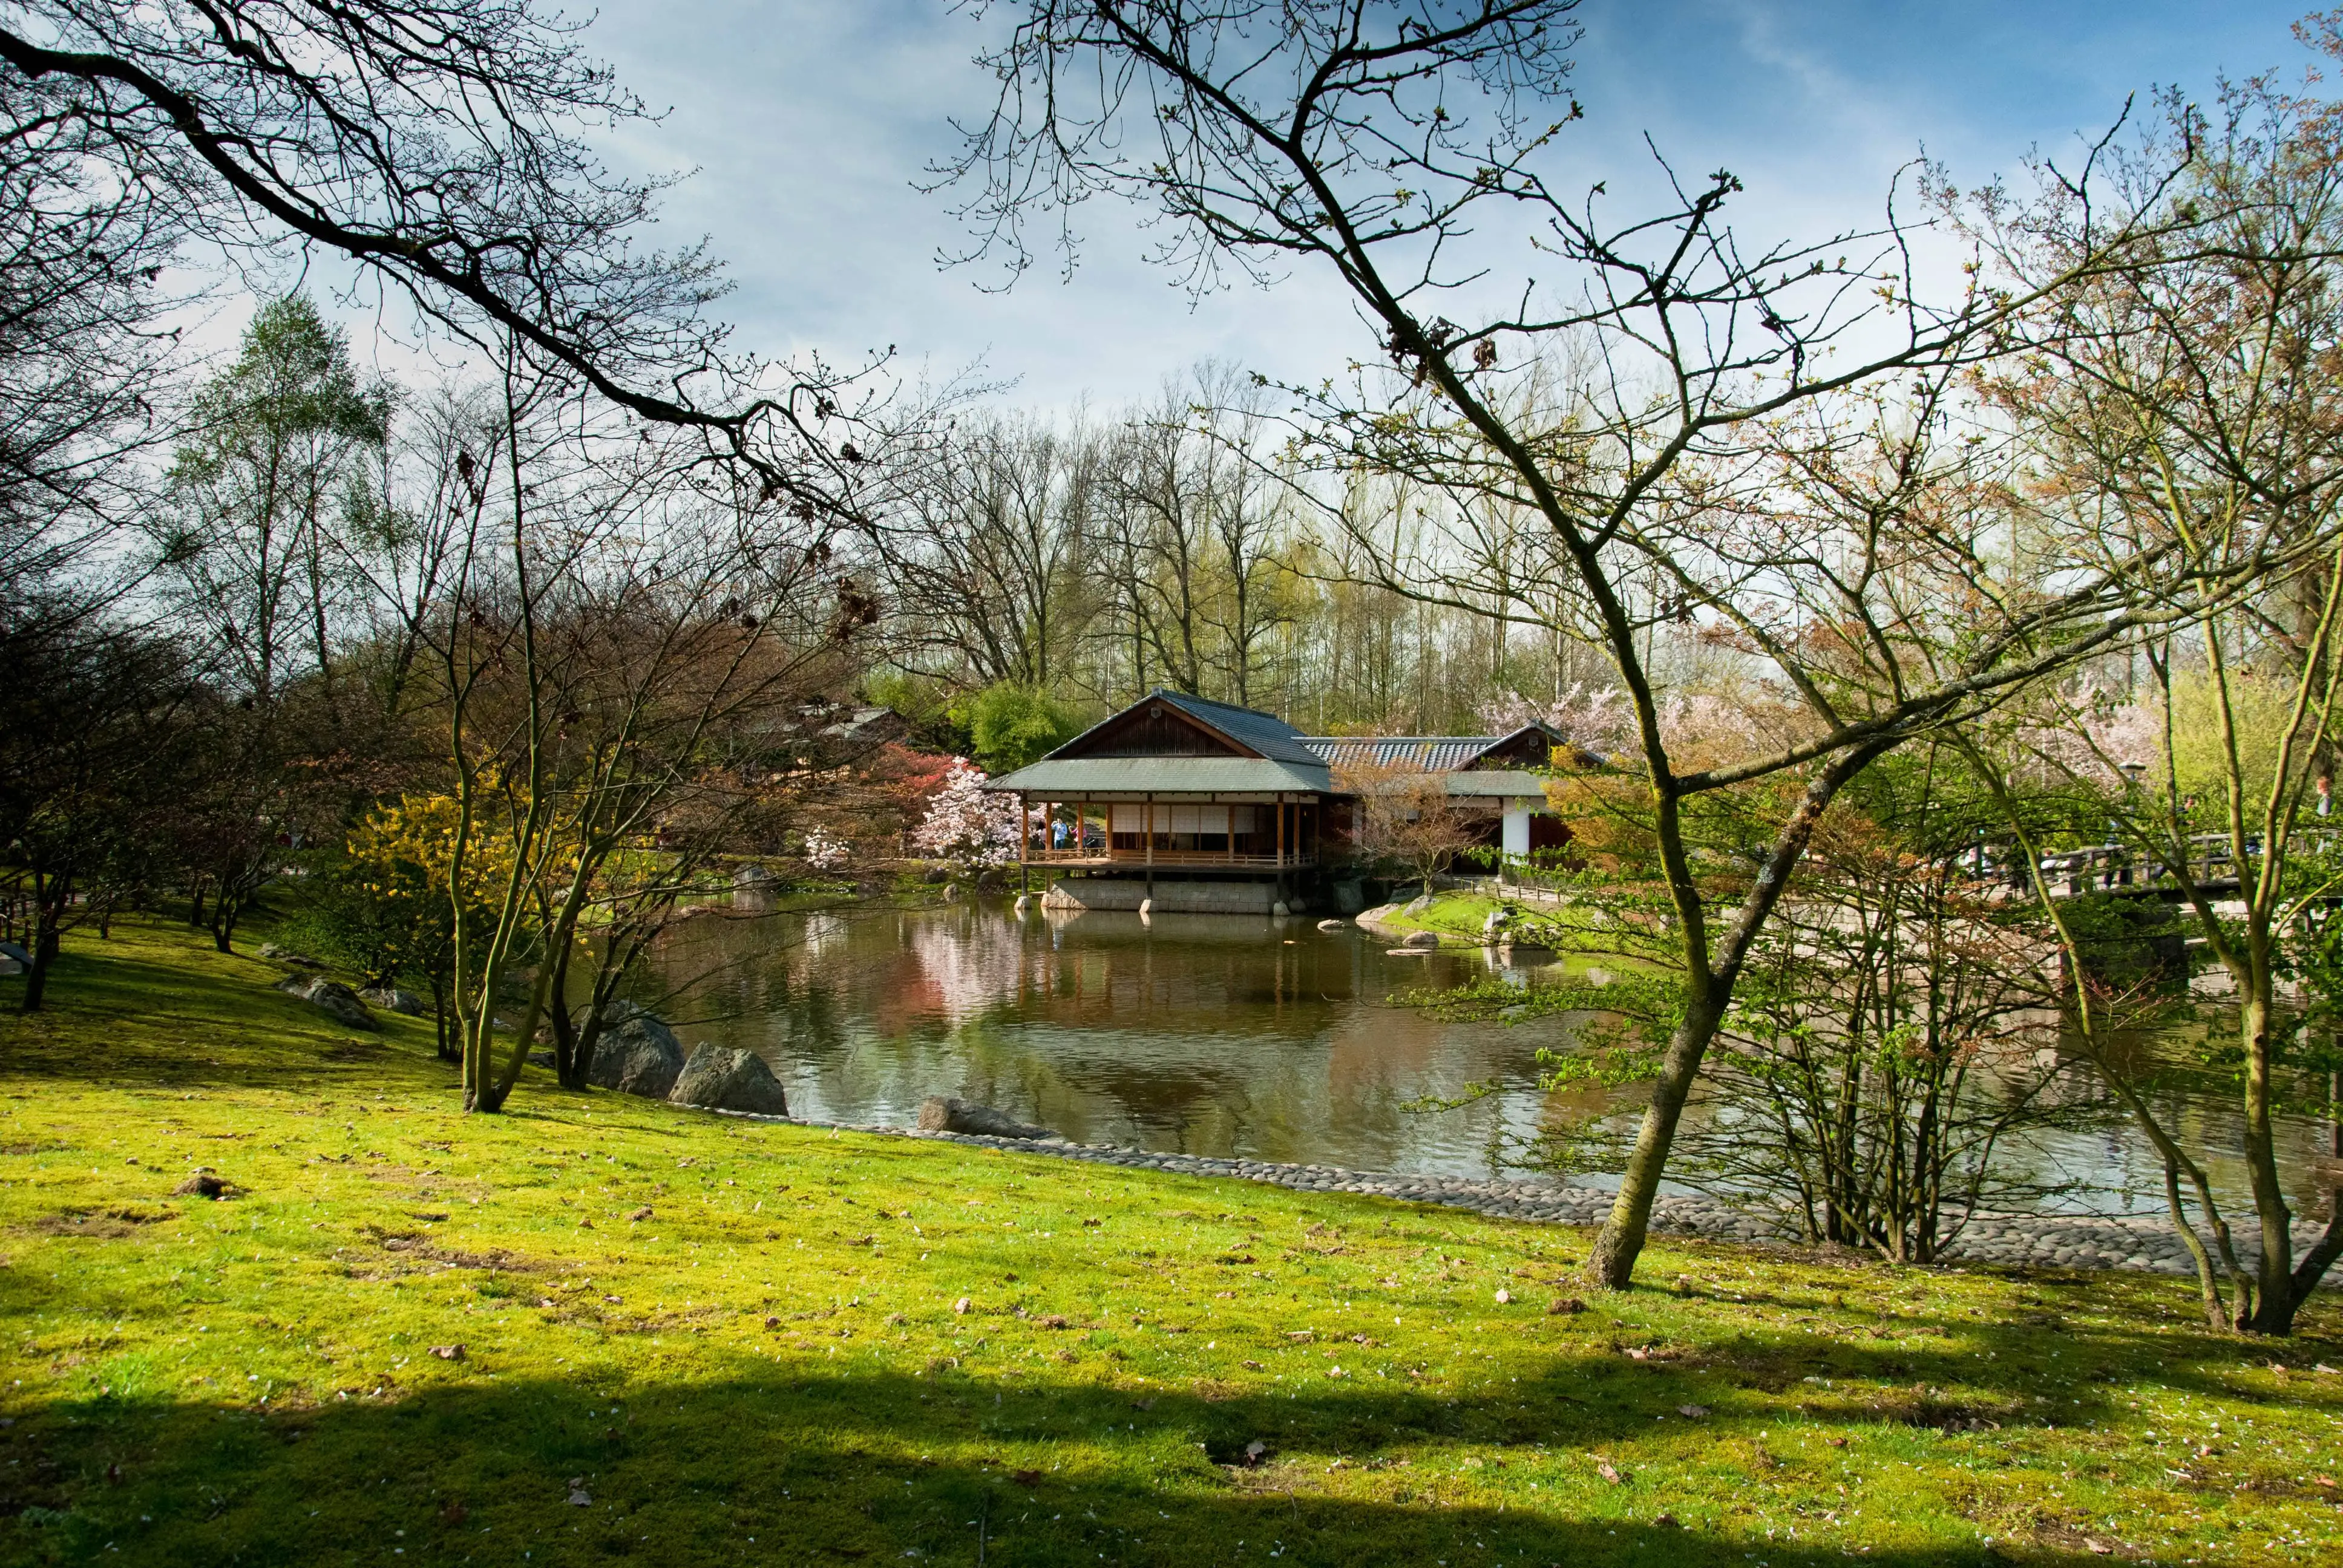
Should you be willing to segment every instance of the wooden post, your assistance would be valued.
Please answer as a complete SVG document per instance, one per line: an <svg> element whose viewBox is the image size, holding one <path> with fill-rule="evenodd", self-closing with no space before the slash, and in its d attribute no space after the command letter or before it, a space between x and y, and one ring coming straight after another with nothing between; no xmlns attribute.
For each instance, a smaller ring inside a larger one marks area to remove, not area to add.
<svg viewBox="0 0 2343 1568"><path fill-rule="evenodd" d="M1151 901L1154 889L1152 874L1153 862L1154 815L1154 803L1151 792L1145 797L1144 857L1146 896Z"/></svg>
<svg viewBox="0 0 2343 1568"><path fill-rule="evenodd" d="M1285 863L1284 851L1285 837L1284 832L1285 812L1285 803L1281 797L1276 802L1273 808L1276 819L1275 834L1275 865L1282 871Z"/></svg>
<svg viewBox="0 0 2343 1568"><path fill-rule="evenodd" d="M1021 894L1030 893L1030 859L1029 853L1031 833L1031 817L1029 799L1021 790L1019 797L1021 818L1020 849Z"/></svg>

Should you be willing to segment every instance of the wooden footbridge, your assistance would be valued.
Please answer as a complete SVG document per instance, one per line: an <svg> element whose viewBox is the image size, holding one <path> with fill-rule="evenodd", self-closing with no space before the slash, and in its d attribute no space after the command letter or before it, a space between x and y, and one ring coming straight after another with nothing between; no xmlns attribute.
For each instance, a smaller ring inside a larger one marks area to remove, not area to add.
<svg viewBox="0 0 2343 1568"><path fill-rule="evenodd" d="M2200 892L2217 897L2234 896L2240 889L2234 841L2227 833L2207 833L2186 839L2187 861L2177 869L2162 849L2108 843L2042 857L2040 869L2055 894L2065 898L2101 892L2126 897L2178 900L2185 897L2181 869ZM2287 843L2290 855L2328 855L2343 845L2343 829L2319 829L2293 835ZM2248 859L2258 859L2261 848L2258 838L2248 838L2246 847ZM2022 863L2009 868L2014 884L2022 873Z"/></svg>

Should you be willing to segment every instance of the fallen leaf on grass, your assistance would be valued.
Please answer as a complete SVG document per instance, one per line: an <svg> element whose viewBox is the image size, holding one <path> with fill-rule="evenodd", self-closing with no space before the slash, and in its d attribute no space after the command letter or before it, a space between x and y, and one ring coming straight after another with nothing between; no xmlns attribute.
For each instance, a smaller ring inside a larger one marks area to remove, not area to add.
<svg viewBox="0 0 2343 1568"><path fill-rule="evenodd" d="M1244 1458L1247 1464L1258 1464L1268 1452L1265 1442L1257 1439L1249 1442L1244 1451Z"/></svg>
<svg viewBox="0 0 2343 1568"><path fill-rule="evenodd" d="M1573 1298L1558 1298L1549 1304L1546 1310L1547 1315L1571 1315L1585 1312L1584 1303L1580 1299Z"/></svg>
<svg viewBox="0 0 2343 1568"><path fill-rule="evenodd" d="M1607 1483L1614 1486L1623 1484L1624 1478L1619 1471L1607 1461L1599 1461L1596 1466L1597 1473Z"/></svg>
<svg viewBox="0 0 2343 1568"><path fill-rule="evenodd" d="M1014 1472L1011 1478L1016 1483L1030 1488L1038 1487L1042 1478L1039 1470L1026 1469Z"/></svg>
<svg viewBox="0 0 2343 1568"><path fill-rule="evenodd" d="M459 1362L467 1359L464 1344L459 1343L430 1347L429 1353L434 1356L444 1361Z"/></svg>
<svg viewBox="0 0 2343 1568"><path fill-rule="evenodd" d="M653 1216L653 1209L648 1205L644 1205L632 1211L628 1218L632 1221L639 1221L647 1220Z"/></svg>
<svg viewBox="0 0 2343 1568"><path fill-rule="evenodd" d="M1695 1420L1704 1418L1711 1413L1710 1407L1699 1404L1689 1403L1677 1406L1678 1413L1685 1417Z"/></svg>
<svg viewBox="0 0 2343 1568"><path fill-rule="evenodd" d="M451 1500L439 1512L438 1516L442 1523L451 1525L461 1525L468 1516L468 1510L462 1503Z"/></svg>
<svg viewBox="0 0 2343 1568"><path fill-rule="evenodd" d="M2087 1551L2096 1555L2104 1555L2110 1554L2116 1550L2113 1545L2098 1540L2087 1538L2083 1543Z"/></svg>
<svg viewBox="0 0 2343 1568"><path fill-rule="evenodd" d="M1502 1305L1508 1304L1512 1302L1513 1298L1509 1290L1500 1288L1494 1294L1494 1300L1496 1303Z"/></svg>
<svg viewBox="0 0 2343 1568"><path fill-rule="evenodd" d="M971 1302L969 1297L961 1297L955 1302L952 1308L953 1312L957 1315L966 1315L971 1309Z"/></svg>

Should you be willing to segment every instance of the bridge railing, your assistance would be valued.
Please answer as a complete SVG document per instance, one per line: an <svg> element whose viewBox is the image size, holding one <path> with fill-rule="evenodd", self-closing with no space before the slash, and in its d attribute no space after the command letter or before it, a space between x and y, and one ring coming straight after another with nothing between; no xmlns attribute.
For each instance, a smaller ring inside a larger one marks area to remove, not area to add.
<svg viewBox="0 0 2343 1568"><path fill-rule="evenodd" d="M2180 882L2179 873L2159 849L2112 843L2087 847L2043 857L2039 864L2046 880L2062 881L2069 897L2095 890ZM2184 865L2190 880L2202 886L2237 879L2233 839L2227 833L2197 834L2184 841L2187 858ZM2331 853L2343 844L2343 829L2321 829L2295 833L2288 841L2289 854ZM2258 858L2262 848L2258 835L2246 840L2248 857Z"/></svg>

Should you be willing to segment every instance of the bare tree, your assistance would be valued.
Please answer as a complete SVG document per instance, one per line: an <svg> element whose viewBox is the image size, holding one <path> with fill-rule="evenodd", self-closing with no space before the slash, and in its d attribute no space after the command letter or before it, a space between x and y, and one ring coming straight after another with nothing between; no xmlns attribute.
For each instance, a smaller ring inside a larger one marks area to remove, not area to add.
<svg viewBox="0 0 2343 1568"><path fill-rule="evenodd" d="M516 356L508 364L496 449L458 454L465 525L442 595L427 603L420 635L431 649L457 812L448 888L468 890L483 867L493 883L486 899L455 898L452 952L467 1110L495 1112L505 1104L536 1030L552 1010L563 1081L582 1084L616 982L724 839L706 827L710 799L741 796L745 770L768 760L777 736L773 710L823 670L824 660L876 618L876 599L833 564L830 524L691 463L689 452L628 438L627 428L589 419L577 383L527 374ZM506 1055L495 1049L504 976L527 963L535 970ZM568 1013L572 949L584 933L598 938L583 1024ZM700 827L660 837L673 815Z"/></svg>
<svg viewBox="0 0 2343 1568"><path fill-rule="evenodd" d="M1428 895L1434 880L1461 854L1481 841L1480 825L1460 809L1448 793L1445 775L1406 759L1385 762L1368 760L1341 764L1332 771L1336 789L1357 798L1353 811L1353 844L1368 859L1393 860L1412 870Z"/></svg>
<svg viewBox="0 0 2343 1568"><path fill-rule="evenodd" d="M2291 552L2298 565L2241 598L2210 581L2177 584L2179 623L2147 642L2137 725L2109 727L2102 702L2046 696L2030 748L2035 760L2089 790L2127 838L2178 882L2208 951L2235 983L2245 1166L2258 1233L2258 1260L2242 1261L2204 1171L2210 1151L2125 1087L2119 1063L2100 1059L2167 1166L2172 1219L2198 1261L2209 1315L2251 1332L2282 1334L2343 1248L2343 1187L2330 1186L2325 1234L2298 1253L2278 1161L2276 1114L2298 1054L2276 997L2281 975L2299 959L2310 914L2336 884L2329 857L2298 839L2316 778L2331 769L2336 730L2338 596L2343 582L2343 397L2335 374L2343 319L2343 165L2334 151L2338 110L2254 83L2226 91L2210 119L2177 100L2091 209L2069 193L1995 215L1995 253L2020 280L2068 270L2110 208L2144 212L2166 201L2208 215L2185 243L2144 237L2062 300L2035 351L1988 385L2036 443L2046 528L2094 542L2107 558L2176 552L2209 564ZM2181 736L2181 699L2192 697L2209 734ZM2156 172L2185 151L2187 178L2167 195ZM2329 55L2343 53L2331 22L2320 38ZM2216 861L2197 839L2207 833L2221 840ZM2198 1218L2183 1214L2184 1182Z"/></svg>
<svg viewBox="0 0 2343 1568"><path fill-rule="evenodd" d="M0 25L0 65L12 87L36 86L83 135L85 166L220 244L265 251L291 243L340 255L497 361L510 349L575 379L633 417L696 433L710 453L747 464L776 496L821 508L873 454L855 438L847 381L819 363L782 371L727 352L724 327L707 312L724 286L703 250L660 251L643 240L662 185L612 176L588 145L595 129L640 122L646 110L578 46L579 25L530 0L359 0L332 5L278 0L220 6L186 0L127 7L102 0L29 0Z"/></svg>
<svg viewBox="0 0 2343 1568"><path fill-rule="evenodd" d="M1304 397L1329 460L1401 471L1472 503L1484 498L1532 510L1550 532L1636 716L1635 769L1646 790L1683 956L1683 1007L1612 1214L1586 1267L1598 1284L1628 1283L1684 1105L1746 960L1823 811L1845 785L1884 752L2032 678L2118 642L2161 612L2140 602L2151 578L2210 565L2217 588L2265 570L2268 558L2205 564L2181 552L2035 574L2011 597L1970 591L1992 540L1961 450L1941 440L1966 366L2004 351L2017 323L2139 236L2135 226L2092 229L2085 253L2021 289L1963 279L1936 306L1896 216L1880 234L1745 247L1726 224L1742 183L1728 171L1681 184L1663 166L1657 206L1613 217L1604 183L1565 190L1545 170L1577 109L1568 94L1574 0L1029 0L1011 37L987 56L1003 92L947 176L972 182L979 250L1025 264L1024 221L1105 192L1150 203L1164 215L1162 257L1198 288L1312 264L1339 278L1373 326L1402 383L1396 398L1371 378ZM1798 696L1808 719L1765 753L1687 771L1662 728L1647 632L1681 616L1740 643ZM1803 780L1751 874L1729 888L1696 878L1683 835L1685 802L1778 773ZM1534 223L1537 284L1502 289L1473 224L1485 216L1511 230ZM1570 358L1582 367L1524 417L1509 391L1528 367ZM2202 215L2157 208L2155 219L2185 235ZM1794 482L1812 506L1785 507L1775 490Z"/></svg>
<svg viewBox="0 0 2343 1568"><path fill-rule="evenodd" d="M940 655L978 684L1006 683L1040 689L1066 676L1071 655L1089 628L1100 599L1091 575L1100 454L1097 443L1079 427L1062 435L1026 420L974 421L927 453L902 507L870 519L871 540L898 606L894 635L900 656L915 664Z"/></svg>

